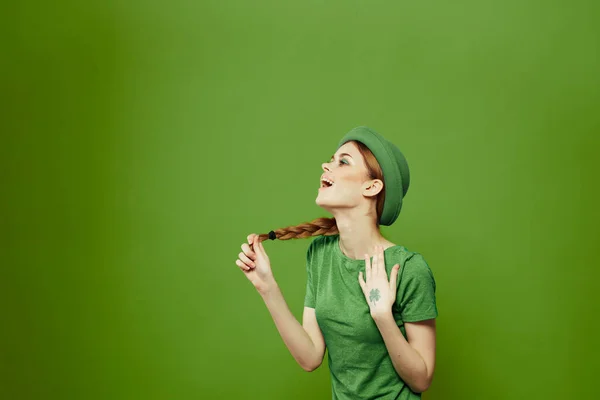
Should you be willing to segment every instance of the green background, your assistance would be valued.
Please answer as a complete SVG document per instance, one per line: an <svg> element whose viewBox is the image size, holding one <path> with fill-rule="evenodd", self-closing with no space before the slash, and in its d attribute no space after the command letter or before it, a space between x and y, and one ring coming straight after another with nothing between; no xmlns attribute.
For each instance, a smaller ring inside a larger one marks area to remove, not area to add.
<svg viewBox="0 0 600 400"><path fill-rule="evenodd" d="M369 125L386 136L406 152L413 180L398 223L383 230L388 238L426 256L438 284L438 350L436 376L426 399L553 399L594 397L599 355L596 325L598 305L598 184L600 33L597 1L534 1L201 1L14 3L2 6L1 153L0 399L326 399L331 396L327 363L311 374L302 371L289 354L259 296L234 264L246 235L304 222L326 214L315 205L321 163L329 158L342 135L356 125ZM276 277L295 316L301 317L305 283L304 257L309 240L266 243Z"/></svg>

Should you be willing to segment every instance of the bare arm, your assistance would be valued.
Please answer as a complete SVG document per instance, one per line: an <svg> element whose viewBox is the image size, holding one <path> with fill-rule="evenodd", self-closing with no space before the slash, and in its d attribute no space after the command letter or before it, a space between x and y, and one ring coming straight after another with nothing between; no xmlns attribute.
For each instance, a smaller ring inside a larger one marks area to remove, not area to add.
<svg viewBox="0 0 600 400"><path fill-rule="evenodd" d="M325 351L325 343L320 329L317 323L314 308L304 307L302 326L297 320L289 309L281 292L277 284L275 284L264 292L259 292L263 299L285 344L294 358L303 369L309 372L314 370L319 367L322 363Z"/></svg>
<svg viewBox="0 0 600 400"><path fill-rule="evenodd" d="M258 239L258 235L252 234L247 237L248 243L242 244L242 251L238 256L236 263L260 294L268 309L283 340L293 357L304 370L313 371L321 365L325 351L325 342L316 320L314 308L304 307L302 326L290 311L281 291L274 278L271 270L270 261L262 244Z"/></svg>
<svg viewBox="0 0 600 400"><path fill-rule="evenodd" d="M423 392L428 389L431 383L435 366L435 349L436 345L435 334L435 319L414 323L405 323L407 339L403 336L391 313L374 318L383 338L395 369L399 375L414 392Z"/></svg>

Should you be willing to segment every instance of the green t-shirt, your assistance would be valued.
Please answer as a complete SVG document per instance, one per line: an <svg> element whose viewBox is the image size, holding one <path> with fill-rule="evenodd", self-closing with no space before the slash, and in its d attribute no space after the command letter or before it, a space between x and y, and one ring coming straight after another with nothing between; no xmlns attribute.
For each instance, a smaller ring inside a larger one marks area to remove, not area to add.
<svg viewBox="0 0 600 400"><path fill-rule="evenodd" d="M307 284L304 305L315 309L316 317L327 347L332 389L332 398L341 400L372 399L420 399L421 395L413 392L402 380L395 370L382 337L370 314L369 307L358 281L358 273L365 270L365 260L355 260L344 255L339 246L339 235L317 237L310 243L307 253ZM436 284L433 275L423 256L398 245L384 250L386 270L389 278L391 268L398 263L400 267L397 280L398 288L395 303L392 307L392 313L405 338L404 322L413 322L436 318L438 314L435 295Z"/></svg>

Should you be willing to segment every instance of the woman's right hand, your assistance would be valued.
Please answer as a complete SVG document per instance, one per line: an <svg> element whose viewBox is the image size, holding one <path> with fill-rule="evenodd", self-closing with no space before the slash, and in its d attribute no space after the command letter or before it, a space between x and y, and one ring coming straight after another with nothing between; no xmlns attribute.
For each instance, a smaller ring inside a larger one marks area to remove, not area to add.
<svg viewBox="0 0 600 400"><path fill-rule="evenodd" d="M236 265L241 269L256 289L261 293L265 293L276 284L272 272L269 258L262 244L259 240L258 234L251 234L247 236L248 243L241 244L242 252L240 252L236 261Z"/></svg>

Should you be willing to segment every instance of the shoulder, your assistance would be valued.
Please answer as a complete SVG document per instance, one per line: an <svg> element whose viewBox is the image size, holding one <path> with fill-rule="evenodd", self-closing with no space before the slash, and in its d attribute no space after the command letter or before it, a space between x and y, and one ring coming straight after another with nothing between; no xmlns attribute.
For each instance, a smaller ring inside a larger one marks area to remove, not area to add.
<svg viewBox="0 0 600 400"><path fill-rule="evenodd" d="M330 249L337 243L337 239L338 235L331 235L327 236L318 236L313 239L310 243L307 250L307 256Z"/></svg>
<svg viewBox="0 0 600 400"><path fill-rule="evenodd" d="M307 249L306 254L306 264L308 269L318 268L318 266L325 259L327 254L334 250L334 247L337 243L337 239L338 235L332 235L328 236L318 236L312 239Z"/></svg>
<svg viewBox="0 0 600 400"><path fill-rule="evenodd" d="M398 263L402 266L409 263L411 267L414 265L421 265L426 264L425 259L421 253L411 250L406 247L402 245L394 245L387 249L387 255L394 263ZM415 268L419 268L418 266Z"/></svg>
<svg viewBox="0 0 600 400"><path fill-rule="evenodd" d="M394 264L400 264L400 274L405 277L413 277L431 279L433 278L433 274L428 262L425 258L424 255L416 251L410 250L404 246L396 245L390 249L390 256L392 259Z"/></svg>

